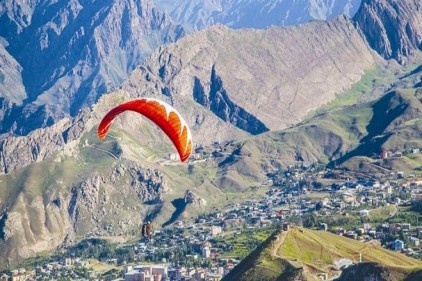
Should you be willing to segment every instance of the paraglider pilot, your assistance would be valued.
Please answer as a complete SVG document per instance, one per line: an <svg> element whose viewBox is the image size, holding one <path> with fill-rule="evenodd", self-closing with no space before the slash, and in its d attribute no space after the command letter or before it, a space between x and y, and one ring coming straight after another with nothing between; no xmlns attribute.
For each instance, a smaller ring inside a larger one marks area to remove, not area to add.
<svg viewBox="0 0 422 281"><path fill-rule="evenodd" d="M149 239L153 238L152 237L153 227L150 221L147 221L149 222L143 224L142 226L141 233L143 237L147 237Z"/></svg>

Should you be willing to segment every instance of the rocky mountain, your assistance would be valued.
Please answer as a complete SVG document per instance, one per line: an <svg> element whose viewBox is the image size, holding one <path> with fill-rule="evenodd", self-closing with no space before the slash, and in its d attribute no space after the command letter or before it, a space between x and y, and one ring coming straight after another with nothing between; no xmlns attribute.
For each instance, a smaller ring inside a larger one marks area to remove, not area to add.
<svg viewBox="0 0 422 281"><path fill-rule="evenodd" d="M22 163L15 162L5 168L0 184L0 253L0 264L12 263L45 251L50 251L86 236L108 236L113 237L124 236L128 237L137 233L139 226L146 217L160 211L166 214L166 206L162 206L164 195L172 192L173 184L169 184L163 173L156 167L131 160L131 151L144 146L139 144L131 148L124 144L120 145L117 139L110 139L102 143L97 140L94 127L104 113L104 103L108 105L111 101L106 98L100 101L96 107L84 111L74 120L63 120L48 128L35 130L25 137L8 139L9 143L3 143L4 160L8 158L9 153L19 153L21 161L40 162L36 165L30 165L17 169ZM154 221L157 223L164 220L168 214ZM146 125L135 121L137 127Z"/></svg>
<svg viewBox="0 0 422 281"><path fill-rule="evenodd" d="M171 23L169 18L155 7L151 1L111 0L101 2L76 0L60 3L56 1L23 1L8 0L0 2L0 62L1 66L0 79L0 99L2 107L0 133L13 132L19 134L26 134L34 129L51 125L61 118L75 116L82 107L93 104L103 94L119 86L132 70L154 49L163 44L177 40L185 34L184 29Z"/></svg>
<svg viewBox="0 0 422 281"><path fill-rule="evenodd" d="M234 28L265 28L271 26L280 26L295 25L313 20L326 20L344 14L350 17L354 15L359 7L361 0L348 0L344 1L328 0L318 1L310 0L288 1L240 0L233 0L229 1L221 0L208 0L204 1L196 0L179 0L175 1L167 0L155 0L155 4L169 15L176 22L183 25L189 30L200 30L218 23Z"/></svg>
<svg viewBox="0 0 422 281"><path fill-rule="evenodd" d="M297 126L280 131L274 131L242 141L233 142L226 145L225 150L228 156L220 162L221 180L228 184L226 178L231 178L235 175L253 180L251 171L255 171L255 175L262 175L260 180L264 181L265 177L261 171L292 165L303 162L310 163L317 162L327 164L332 168L340 167L355 172L366 174L376 174L380 172L386 172L403 171L407 174L411 174L420 169L420 155L411 155L412 161L407 157L400 158L382 159L379 156L382 150L404 152L408 153L413 148L418 148L422 146L420 129L422 120L422 104L420 100L421 90L417 88L408 88L389 91L377 100L336 110L323 111ZM235 186L235 182L229 184Z"/></svg>
<svg viewBox="0 0 422 281"><path fill-rule="evenodd" d="M359 80L366 70L374 66L374 58L350 20L345 17L325 22L313 22L302 26L285 28L271 28L264 30L232 30L220 24L179 40L178 43L157 50L140 66L135 69L127 81L123 83L122 88L133 96L154 96L168 100L183 111L193 129L197 143L209 144L212 139L226 140L235 138L239 130L252 135L256 135L269 130L280 130L297 123L308 113L335 98L336 94L346 89ZM213 114L209 117L199 112L199 108ZM215 130L209 128L220 128Z"/></svg>
<svg viewBox="0 0 422 281"><path fill-rule="evenodd" d="M293 23L304 22L311 18L324 19L343 13L351 15L357 8L360 2L350 0L345 3L332 1L297 3L289 9L285 3L272 3L251 1L213 2L193 2L179 3L172 1L154 3L150 0L137 1L125 0L110 0L99 4L92 1L80 1L76 0L63 4L47 1L33 1L21 2L13 0L7 0L0 3L0 99L1 107L0 122L0 133L12 133L24 136L36 128L50 126L62 118L75 116L82 107L91 105L103 94L118 87L133 69L137 65L158 46L174 41L185 35L185 29L178 25L172 24L169 17L159 10L169 4L185 7L183 15L191 5L195 6L192 16L198 15L202 18L195 21L220 22L235 27L251 26L262 27L277 23L281 9L285 12L283 23L287 21ZM223 9L227 16L222 15L220 20L214 19L215 9ZM263 11L256 18L250 16L252 12L255 16L257 8ZM190 22L176 20L189 28ZM229 24L234 17L239 24Z"/></svg>
<svg viewBox="0 0 422 281"><path fill-rule="evenodd" d="M81 170L78 178L66 171L63 165L48 163L49 171L39 167L26 169L17 175L27 177L15 188L21 188L18 194L9 191L8 200L15 195L13 208L5 214L5 218L1 233L0 247L2 254L0 260L2 264L33 256L37 253L54 249L73 242L83 236L131 236L138 232L139 225L145 218L144 214L148 212L148 202L154 202L170 191L159 171L152 169L146 169L133 162L123 161L119 165L104 169L91 170L89 177ZM57 182L51 181L58 176L64 177ZM39 189L39 194L31 194L35 189ZM73 177L71 182L63 178ZM43 173L46 178L40 177L38 173ZM90 170L88 165L83 169Z"/></svg>
<svg viewBox="0 0 422 281"><path fill-rule="evenodd" d="M374 1L368 0L363 0L362 4L354 17L354 21L365 37L370 46L386 59L395 59L403 64L405 58L412 54L416 50L422 50L422 1L418 0L399 1L395 0L378 0Z"/></svg>
<svg viewBox="0 0 422 281"><path fill-rule="evenodd" d="M273 28L266 30L232 30L220 25L184 38L177 43L157 50L141 65L136 68L127 80L123 83L122 88L131 99L140 96L153 96L163 99L172 104L181 111L191 127L197 144L210 144L216 140L230 140L258 134L271 130L280 130L297 123L309 112L334 99L336 94L346 89L359 80L366 70L374 66L372 54L347 18L341 18L328 22L314 22L300 27L282 28ZM12 136L2 141L2 171L7 173L30 163L42 161L72 141L79 138L84 131L89 114L83 109L74 119L63 119L48 129L36 130L26 137ZM319 44L320 40L324 40L324 45ZM15 156L19 151L20 157Z"/></svg>

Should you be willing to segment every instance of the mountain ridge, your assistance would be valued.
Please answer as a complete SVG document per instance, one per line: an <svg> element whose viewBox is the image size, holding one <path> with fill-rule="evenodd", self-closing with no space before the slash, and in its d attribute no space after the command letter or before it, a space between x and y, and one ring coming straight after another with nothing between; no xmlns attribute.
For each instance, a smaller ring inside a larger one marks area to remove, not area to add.
<svg viewBox="0 0 422 281"><path fill-rule="evenodd" d="M0 77L3 81L1 90L3 112L0 132L24 135L36 128L49 126L61 118L75 116L80 108L92 104L104 93L118 87L136 65L159 44L172 42L184 36L185 32L181 26L173 25L167 16L155 7L153 1L145 0L135 4L132 0L109 1L102 7L92 8L88 2L83 5L75 0L66 4L58 4L48 5L39 1L24 3L7 0L0 5L0 34L3 38L5 49L0 48L2 54L2 63L9 79ZM352 21L370 46L387 59L393 58L402 63L405 58L421 46L420 16L413 11L420 8L420 0L414 0L405 4L392 0L374 3L363 1ZM78 23L76 19L85 18L89 24L89 18L94 16L96 20L90 23L88 29L83 21ZM328 11L336 6L335 2L323 3L324 9ZM389 26L397 31L393 34L389 34L384 31ZM379 42L371 37L378 33L382 36ZM63 48L57 46L66 42L69 47ZM79 49L80 53L74 54L70 49ZM376 21L373 28L367 22ZM38 14L43 16L43 20L38 19ZM392 16L383 18L384 13ZM396 38L404 38L402 43ZM49 60L55 56L59 60ZM16 88L19 94L11 90ZM94 39L86 40L92 35ZM348 5L358 6L349 2ZM8 87L12 82L14 87ZM398 46L395 50L390 47ZM32 60L33 55L38 59ZM33 54L34 49L38 55ZM39 67L40 62L44 67Z"/></svg>

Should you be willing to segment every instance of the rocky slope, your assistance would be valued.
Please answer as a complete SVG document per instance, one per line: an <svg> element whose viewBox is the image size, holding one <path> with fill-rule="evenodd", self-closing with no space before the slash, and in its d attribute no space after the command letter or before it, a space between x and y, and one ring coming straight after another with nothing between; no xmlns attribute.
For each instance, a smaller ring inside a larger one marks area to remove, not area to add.
<svg viewBox="0 0 422 281"><path fill-rule="evenodd" d="M422 0L410 0L406 1L394 0L364 0L361 5L358 12L354 17L354 21L365 37L370 46L386 59L394 58L403 64L409 55L413 54L415 50L422 50Z"/></svg>
<svg viewBox="0 0 422 281"><path fill-rule="evenodd" d="M28 177L15 187L21 189L11 208L5 213L6 219L2 228L2 239L0 243L1 256L0 261L4 263L12 263L23 258L31 257L41 252L51 250L86 236L129 236L137 233L140 225L144 219L149 207L143 204L149 202L159 202L161 197L169 191L161 173L157 170L147 169L131 162L123 162L115 166L111 165L109 169L91 171L91 175L80 175L79 179L74 177L71 185L63 179L56 182L49 180L59 174L67 174L57 165L49 165L51 171L46 171L41 168L28 168L23 171ZM46 178L43 182L37 173L43 173ZM37 188L38 192L33 194ZM9 194L9 198L14 195Z"/></svg>
<svg viewBox="0 0 422 281"><path fill-rule="evenodd" d="M207 30L193 34L180 40L175 44L157 50L140 66L136 68L122 87L134 97L152 95L166 99L178 106L188 119L198 143L209 143L213 139L234 139L234 132L226 124L231 124L241 130L253 135L270 130L280 130L297 123L309 112L334 99L336 94L348 88L360 79L366 69L371 68L374 64L373 56L348 18L343 17L327 22L313 22L302 26L286 28L270 28L266 30L232 30L219 24ZM219 118L202 117L198 116L198 107L207 109Z"/></svg>
<svg viewBox="0 0 422 281"><path fill-rule="evenodd" d="M7 115L7 109L10 108L13 103L20 105L25 98L26 98L26 94L22 79L22 68L20 64L12 57L6 49L8 43L0 37L0 91L1 95L6 98L2 102L2 109L1 111L3 115Z"/></svg>
<svg viewBox="0 0 422 281"><path fill-rule="evenodd" d="M128 237L138 233L140 224L151 213L166 207L162 205L164 196L172 191L163 173L155 167L131 160L131 150L137 151L142 145L128 146L123 141L121 146L118 140L111 138L104 142L97 141L94 128L108 106L115 100L117 93L103 99L94 107L81 112L77 119L63 120L48 128L36 130L26 137L10 138L4 142L2 160L11 159L21 159L3 167L4 174L0 182L0 261L2 265L15 262L45 251L50 251L86 236ZM163 222L168 214L155 220L155 223ZM134 126L141 127L146 123L134 121ZM37 162L37 165L25 165L25 163ZM15 158L9 156L14 154Z"/></svg>
<svg viewBox="0 0 422 281"><path fill-rule="evenodd" d="M76 0L60 3L49 3L38 1L23 1L6 0L0 3L0 36L2 43L0 49L0 63L8 68L1 68L9 77L0 76L0 100L3 107L1 118L0 132L12 131L23 135L37 128L47 126L66 116L75 116L80 108L92 104L103 94L117 87L140 62L154 49L159 45L174 41L184 35L183 27L173 25L165 15L153 6L150 0L135 1L129 0L110 0L99 3L95 1L80 1Z"/></svg>
<svg viewBox="0 0 422 281"><path fill-rule="evenodd" d="M353 16L359 7L361 0L338 1L332 0L315 1L303 0L299 1L237 0L232 1L212 0L201 1L199 0L179 0L175 1L163 0L155 0L156 5L169 14L174 21L183 25L188 29L197 30L203 29L217 23L223 24L232 28L264 28L275 25L280 26L295 25L313 20L326 20L342 14L349 16Z"/></svg>

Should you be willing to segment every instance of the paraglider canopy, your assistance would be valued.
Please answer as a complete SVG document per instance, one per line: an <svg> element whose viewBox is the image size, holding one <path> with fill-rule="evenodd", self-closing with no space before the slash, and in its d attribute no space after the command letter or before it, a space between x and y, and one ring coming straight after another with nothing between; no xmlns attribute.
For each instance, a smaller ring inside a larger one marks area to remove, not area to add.
<svg viewBox="0 0 422 281"><path fill-rule="evenodd" d="M170 105L160 100L149 98L141 98L139 99L131 100L118 105L109 111L103 118L99 125L97 134L99 139L104 140L113 120L121 113L128 110L137 112L148 118L158 126L162 130L163 130L170 139L176 148L182 162L186 161L192 152L192 136L186 122L178 112Z"/></svg>

